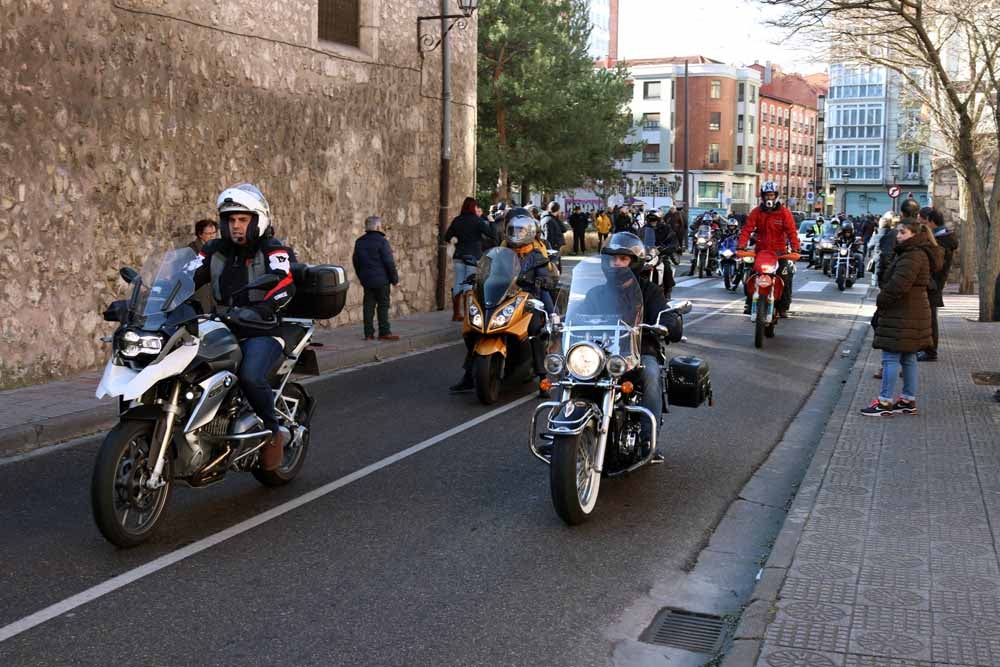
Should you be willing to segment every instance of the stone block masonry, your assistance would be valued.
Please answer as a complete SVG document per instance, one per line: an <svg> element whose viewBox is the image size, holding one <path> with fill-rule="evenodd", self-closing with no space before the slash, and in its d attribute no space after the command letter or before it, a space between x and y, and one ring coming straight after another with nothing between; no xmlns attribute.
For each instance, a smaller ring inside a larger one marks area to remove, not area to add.
<svg viewBox="0 0 1000 667"><path fill-rule="evenodd" d="M402 286L392 294L395 315L433 309L440 129L440 50L420 58L416 43L416 15L438 13L436 0L361 0L361 49L317 40L317 0L219 0L210 4L191 0L0 0L0 241L5 249L0 258L0 388L78 373L103 362L107 350L98 340L112 329L99 318L105 306L125 292L116 270L123 265L139 266L157 248L184 245L193 238L193 221L214 215L214 198L225 186L244 181L257 183L269 198L278 236L292 245L302 261L339 263L349 267L354 240L362 234L365 215L382 214L399 264ZM467 31L452 31L454 91L452 176L455 214L462 197L473 190L475 113L475 21ZM360 320L361 290L353 288L338 324Z"/></svg>

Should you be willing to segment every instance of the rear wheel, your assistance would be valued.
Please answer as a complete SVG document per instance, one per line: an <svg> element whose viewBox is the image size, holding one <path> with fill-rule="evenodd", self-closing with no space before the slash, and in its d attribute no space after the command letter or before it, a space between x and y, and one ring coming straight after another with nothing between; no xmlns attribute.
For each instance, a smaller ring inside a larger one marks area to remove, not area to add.
<svg viewBox="0 0 1000 667"><path fill-rule="evenodd" d="M550 470L550 488L553 504L557 514L567 525L578 525L584 523L590 517L596 505L600 485L601 475L597 470L596 452L597 442L593 421L580 434L571 436L558 436L554 438Z"/></svg>
<svg viewBox="0 0 1000 667"><path fill-rule="evenodd" d="M291 416L293 423L284 424L292 431L292 439L284 448L283 459L278 468L272 471L266 471L260 468L253 469L253 474L258 481L266 486L276 487L289 483L295 478L303 466L310 440L310 429L309 398L302 386L289 382L276 402L276 407L286 420Z"/></svg>
<svg viewBox="0 0 1000 667"><path fill-rule="evenodd" d="M167 502L171 487L171 460L166 456L162 473L163 485L156 489L149 489L146 484L152 472L153 463L150 459L155 422L139 421L126 421L119 424L108 433L99 450L92 477L91 492L92 509L97 526L107 540L119 547L133 547L146 541L153 535Z"/></svg>
<svg viewBox="0 0 1000 667"><path fill-rule="evenodd" d="M766 312L766 304L761 301L758 301L755 324L754 342L755 348L761 348L763 345Z"/></svg>
<svg viewBox="0 0 1000 667"><path fill-rule="evenodd" d="M500 373L502 359L500 353L495 353L488 356L477 356L474 361L473 373L477 397L480 402L485 405L490 405L496 402L498 398L501 378Z"/></svg>

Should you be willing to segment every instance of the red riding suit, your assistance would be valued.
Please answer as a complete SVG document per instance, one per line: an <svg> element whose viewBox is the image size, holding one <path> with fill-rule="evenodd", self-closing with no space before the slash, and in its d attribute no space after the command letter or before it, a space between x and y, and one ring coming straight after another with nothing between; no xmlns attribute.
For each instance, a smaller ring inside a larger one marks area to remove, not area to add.
<svg viewBox="0 0 1000 667"><path fill-rule="evenodd" d="M786 206L779 206L769 211L760 206L752 210L741 230L737 247L746 248L752 232L756 231L755 251L770 250L779 256L787 253L787 244L791 244L793 252L799 252L800 246L796 224L791 212Z"/></svg>

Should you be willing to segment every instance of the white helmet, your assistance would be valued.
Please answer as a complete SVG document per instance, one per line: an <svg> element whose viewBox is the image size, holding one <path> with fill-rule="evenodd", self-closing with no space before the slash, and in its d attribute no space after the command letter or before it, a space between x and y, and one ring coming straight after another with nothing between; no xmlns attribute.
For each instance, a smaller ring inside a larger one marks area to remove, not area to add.
<svg viewBox="0 0 1000 667"><path fill-rule="evenodd" d="M252 243L265 235L271 226L271 220L269 206L264 196L256 186L248 183L243 183L226 189L218 196L216 205L220 218L220 231L223 238L231 241L229 226L229 215L238 212L251 214L253 219L247 230L247 241Z"/></svg>

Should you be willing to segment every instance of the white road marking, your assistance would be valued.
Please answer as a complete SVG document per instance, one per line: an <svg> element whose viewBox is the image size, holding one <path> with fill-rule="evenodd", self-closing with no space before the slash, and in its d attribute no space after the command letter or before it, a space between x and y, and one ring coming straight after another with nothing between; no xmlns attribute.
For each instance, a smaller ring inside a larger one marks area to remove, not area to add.
<svg viewBox="0 0 1000 667"><path fill-rule="evenodd" d="M157 572L318 499L393 464L398 462L535 399L532 393L414 445L253 517L117 576L14 622L0 628L0 643L72 610L118 590L132 583Z"/></svg>
<svg viewBox="0 0 1000 667"><path fill-rule="evenodd" d="M692 320L684 322L685 329L689 326L697 323L701 321L724 311L736 304L745 304L745 298L741 298L729 302L719 307Z"/></svg>
<svg viewBox="0 0 1000 667"><path fill-rule="evenodd" d="M676 283L675 287L693 287L698 285L715 279L711 278L702 278L700 279L690 279L686 280Z"/></svg>
<svg viewBox="0 0 1000 667"><path fill-rule="evenodd" d="M820 292L824 291L826 287L833 284L829 282L817 281L810 281L801 287L795 288L793 286L793 292Z"/></svg>

